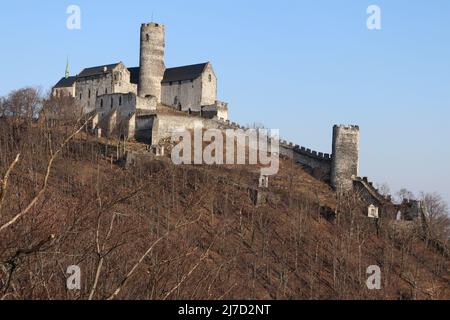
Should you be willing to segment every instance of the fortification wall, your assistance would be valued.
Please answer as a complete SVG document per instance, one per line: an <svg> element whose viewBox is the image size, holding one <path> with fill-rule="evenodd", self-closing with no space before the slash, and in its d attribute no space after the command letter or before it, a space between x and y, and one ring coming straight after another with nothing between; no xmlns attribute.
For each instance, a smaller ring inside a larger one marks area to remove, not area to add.
<svg viewBox="0 0 450 320"><path fill-rule="evenodd" d="M304 167L304 169L318 179L329 182L331 174L332 156L329 154L312 150L308 148L293 144L293 143L282 140L280 142L280 154L287 157L291 159L296 163Z"/></svg>
<svg viewBox="0 0 450 320"><path fill-rule="evenodd" d="M188 130L192 130L197 126L201 126L206 129L240 129L245 130L250 129L233 122L216 119L205 119L197 117L192 117L180 115L168 114L158 114L154 116L154 121L152 124L152 144L158 144L159 140L170 138L173 131L179 128L184 128ZM289 158L301 165L317 178L323 180L329 180L331 172L332 159L331 155L316 151L290 143L284 140L280 140L280 154Z"/></svg>
<svg viewBox="0 0 450 320"><path fill-rule="evenodd" d="M98 96L113 93L113 88L112 73L107 73L100 76L85 78L81 78L77 79L75 86L76 87L75 91L76 93L75 98L80 101L80 104L85 107L85 112L88 113L94 110L96 106L96 101Z"/></svg>
<svg viewBox="0 0 450 320"><path fill-rule="evenodd" d="M182 115L172 114L156 114L152 129L152 144L156 144L163 139L166 139L172 137L172 133L179 128L183 128L187 130L192 130L197 127L201 127L205 129L224 129L231 128L231 124L224 122L214 120L206 119L199 117L194 117Z"/></svg>

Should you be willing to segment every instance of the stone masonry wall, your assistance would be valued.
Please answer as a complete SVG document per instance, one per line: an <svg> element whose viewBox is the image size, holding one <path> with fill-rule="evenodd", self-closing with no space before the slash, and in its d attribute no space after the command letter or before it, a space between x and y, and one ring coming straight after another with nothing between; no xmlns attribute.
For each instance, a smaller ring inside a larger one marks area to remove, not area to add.
<svg viewBox="0 0 450 320"><path fill-rule="evenodd" d="M334 126L333 131L333 154L331 178L331 185L339 192L351 191L353 188L353 179L359 175L359 126Z"/></svg>
<svg viewBox="0 0 450 320"><path fill-rule="evenodd" d="M156 97L158 102L161 102L161 83L163 79L165 71L164 55L165 51L165 26L157 23L151 23L147 24L142 24L141 28L140 43L140 70L138 92L139 97L153 96Z"/></svg>

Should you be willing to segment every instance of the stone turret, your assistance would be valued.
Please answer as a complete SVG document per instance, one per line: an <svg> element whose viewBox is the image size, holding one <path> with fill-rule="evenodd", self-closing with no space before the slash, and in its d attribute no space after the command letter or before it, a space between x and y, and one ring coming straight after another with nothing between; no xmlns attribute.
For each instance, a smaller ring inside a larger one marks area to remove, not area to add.
<svg viewBox="0 0 450 320"><path fill-rule="evenodd" d="M165 49L165 26L157 23L149 23L141 25L140 46L140 67L138 91L138 95L142 97L155 96L159 104L161 101L161 83L163 79L165 71L164 55Z"/></svg>
<svg viewBox="0 0 450 320"><path fill-rule="evenodd" d="M350 191L353 189L353 179L359 175L359 137L360 131L358 126L339 126L335 125L333 129L333 137L331 179L332 186L338 193Z"/></svg>

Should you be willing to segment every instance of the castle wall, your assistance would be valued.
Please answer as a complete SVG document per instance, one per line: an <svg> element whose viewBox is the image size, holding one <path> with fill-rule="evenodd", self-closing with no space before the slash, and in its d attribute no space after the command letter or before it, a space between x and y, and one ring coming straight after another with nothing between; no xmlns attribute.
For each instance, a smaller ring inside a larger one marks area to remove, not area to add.
<svg viewBox="0 0 450 320"><path fill-rule="evenodd" d="M85 113L89 113L95 109L96 100L98 96L111 93L113 92L113 85L112 74L106 72L106 74L93 77L81 78L77 79L76 84L76 93L75 98L80 101L81 105L85 107Z"/></svg>
<svg viewBox="0 0 450 320"><path fill-rule="evenodd" d="M214 119L209 119L170 114L158 114L153 117L151 126L152 130L152 144L158 144L159 140L171 138L173 131L179 128L184 128L188 130L192 130L197 126L201 126L205 129L241 129L245 130L247 129L229 121L225 121ZM280 141L280 154L292 159L297 163L303 165L303 167L318 179L329 182L331 173L332 157L331 155L318 152L288 143L285 141Z"/></svg>
<svg viewBox="0 0 450 320"><path fill-rule="evenodd" d="M156 110L157 103L156 102L156 98L152 97L146 98L142 98L137 96L133 93L116 93L114 94L102 95L97 98L96 103L96 112L100 114L100 118L115 108L118 112L119 117L128 117L132 114L136 112L136 110L152 111Z"/></svg>
<svg viewBox="0 0 450 320"><path fill-rule="evenodd" d="M113 91L110 93L132 93L137 94L137 85L130 82L130 73L128 69L121 63L114 69L113 74Z"/></svg>
<svg viewBox="0 0 450 320"><path fill-rule="evenodd" d="M145 115L143 116L137 116L136 119L135 134L134 134L136 141L138 141L149 144L153 144L152 141L152 132L155 119L155 115Z"/></svg>
<svg viewBox="0 0 450 320"><path fill-rule="evenodd" d="M177 81L162 84L161 100L163 104L174 107L178 110L188 112L189 110L193 112L200 112L202 106L208 106L216 104L217 92L217 79L210 63L208 63L205 69L200 77L191 80Z"/></svg>
<svg viewBox="0 0 450 320"><path fill-rule="evenodd" d="M158 114L155 119L153 124L152 131L152 144L157 144L160 140L172 137L172 134L176 129L183 128L187 130L192 130L197 127L201 126L205 129L216 129L220 128L219 123L215 121L201 118L197 117L192 117L179 115L165 114Z"/></svg>
<svg viewBox="0 0 450 320"><path fill-rule="evenodd" d="M76 94L75 88L75 84L74 86L68 87L53 88L52 93L53 96L60 97L66 96L71 97L75 97L75 92Z"/></svg>
<svg viewBox="0 0 450 320"><path fill-rule="evenodd" d="M215 118L223 120L228 120L228 107L227 103L217 101L212 105L202 106L202 114L201 112L202 117L206 118L211 119Z"/></svg>
<svg viewBox="0 0 450 320"><path fill-rule="evenodd" d="M118 117L126 117L130 115L135 112L136 100L136 95L132 94L127 94L117 93L115 94L108 94L99 96L96 101L96 112L100 115L100 119L107 115L107 114L113 110L118 110Z"/></svg>
<svg viewBox="0 0 450 320"><path fill-rule="evenodd" d="M90 77L78 78L75 87L75 97L85 108L85 112L88 113L92 111L96 108L96 103L97 97L104 95L116 93L127 93L131 92L136 93L138 87L134 84L130 83L130 74L126 67L121 62L113 71L101 75L97 75Z"/></svg>
<svg viewBox="0 0 450 320"><path fill-rule="evenodd" d="M194 112L198 112L201 110L202 88L202 81L201 77L200 77L192 81L190 80L177 82L167 83L163 83L161 88L162 92L162 103L169 106L172 106L181 111L187 112L190 110Z"/></svg>
<svg viewBox="0 0 450 320"><path fill-rule="evenodd" d="M97 98L96 105L96 111L98 118L97 122L99 127L109 136L114 133L118 137L122 136L127 138L131 138L135 137L135 130L141 129L136 116L137 112L153 111L156 110L157 104L155 97L142 98L133 93L116 93L114 94L102 95ZM102 121L105 117L110 117L114 114L115 119L114 127L111 127L112 122ZM136 135L139 136L140 132Z"/></svg>
<svg viewBox="0 0 450 320"><path fill-rule="evenodd" d="M333 131L333 156L331 178L331 185L339 192L351 191L353 188L353 179L359 175L359 126L334 126Z"/></svg>
<svg viewBox="0 0 450 320"><path fill-rule="evenodd" d="M330 181L331 177L332 160L332 156L329 154L325 154L320 152L314 151L310 149L289 143L285 141L280 141L280 154L291 159L296 163L300 165L308 172L316 178L323 181Z"/></svg>
<svg viewBox="0 0 450 320"><path fill-rule="evenodd" d="M204 106L211 105L215 104L217 99L217 79L215 74L210 63L208 63L201 77L201 97L200 106Z"/></svg>

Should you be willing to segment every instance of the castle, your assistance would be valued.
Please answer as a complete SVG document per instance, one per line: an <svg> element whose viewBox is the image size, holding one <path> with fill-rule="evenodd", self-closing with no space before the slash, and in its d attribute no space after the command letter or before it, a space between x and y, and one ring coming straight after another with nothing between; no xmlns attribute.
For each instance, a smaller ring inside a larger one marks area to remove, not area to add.
<svg viewBox="0 0 450 320"><path fill-rule="evenodd" d="M54 96L70 95L78 101L85 111L93 115L92 128L102 135L125 139L140 140L152 145L158 145L162 139L170 138L173 130L179 128L192 129L199 125L207 129L246 129L228 120L228 104L217 100L217 79L211 63L205 63L166 69L164 61L165 47L165 26L157 23L141 24L140 35L140 66L128 69L122 62L84 69L78 76L66 76L55 85L52 92ZM390 197L383 197L368 179L359 177L359 138L360 130L358 126L335 125L333 129L332 154L321 153L284 141L280 141L280 154L293 160L318 179L328 182L338 193L356 190L369 205L369 215L376 216L379 210L383 213L394 210Z"/></svg>
<svg viewBox="0 0 450 320"><path fill-rule="evenodd" d="M212 66L210 62L166 69L164 61L165 47L165 26L157 23L150 23L141 25L140 36L140 66L133 68L128 68L121 62L107 65L87 68L83 70L76 76L66 76L55 85L52 92L54 96L69 95L77 99L87 113L91 113L95 115L93 127L99 127L106 136L114 136L130 139L143 139L150 138L153 121L159 106L167 106L179 111L200 116L207 118L228 119L228 107L226 103L217 101L217 79Z"/></svg>

